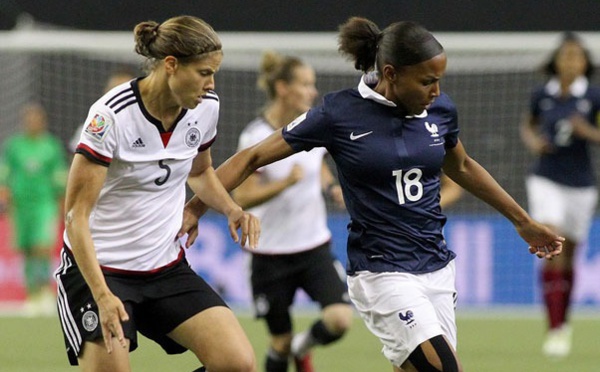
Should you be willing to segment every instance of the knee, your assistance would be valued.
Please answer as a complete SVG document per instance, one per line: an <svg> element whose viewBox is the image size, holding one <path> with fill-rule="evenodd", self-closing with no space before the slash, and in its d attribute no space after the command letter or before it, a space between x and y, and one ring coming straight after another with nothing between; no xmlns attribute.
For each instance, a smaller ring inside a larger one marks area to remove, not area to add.
<svg viewBox="0 0 600 372"><path fill-rule="evenodd" d="M331 305L324 309L323 316L323 321L328 331L334 334L338 335L342 335L348 331L352 325L353 321L353 310L350 305L340 304L334 304L336 305Z"/></svg>
<svg viewBox="0 0 600 372"><path fill-rule="evenodd" d="M216 361L205 365L208 372L257 372L256 362L255 358L254 353L246 353L244 354L240 354L233 358L229 358L225 360Z"/></svg>

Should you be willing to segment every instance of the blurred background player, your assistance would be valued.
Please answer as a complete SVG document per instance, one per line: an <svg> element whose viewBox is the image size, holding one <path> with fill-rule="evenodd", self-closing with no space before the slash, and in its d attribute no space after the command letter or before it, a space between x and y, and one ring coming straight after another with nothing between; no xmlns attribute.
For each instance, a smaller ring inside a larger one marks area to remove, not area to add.
<svg viewBox="0 0 600 372"><path fill-rule="evenodd" d="M529 209L533 217L566 237L562 254L550 261L543 262L541 270L542 291L548 318L548 331L542 352L548 356L563 357L570 353L572 328L568 323L571 295L574 284L574 260L577 245L586 240L596 208L598 195L589 146L590 142L600 143L599 119L600 105L600 89L589 84L594 69L590 55L576 35L569 32L564 34L562 41L543 69L548 78L546 83L532 92L529 113L521 128L523 142L537 158L526 181Z"/></svg>
<svg viewBox="0 0 600 372"><path fill-rule="evenodd" d="M15 246L24 256L24 273L27 297L26 312L30 316L55 314L55 294L51 273L52 254L57 242L58 224L61 212L67 171L65 160L65 150L60 140L48 131L48 120L46 110L38 103L29 103L21 109L22 131L8 138L3 145L0 161L0 205L8 206L14 230Z"/></svg>
<svg viewBox="0 0 600 372"><path fill-rule="evenodd" d="M298 372L313 372L309 351L313 345L325 345L340 339L352 323L353 310L350 305L343 276L343 269L332 253L330 245L331 235L327 225L327 213L324 193L332 198L338 207L344 207L341 190L325 161L327 151L322 148L315 148L263 167L252 175L233 192L234 199L244 208L249 208L261 221L261 239L257 251L252 252L251 284L257 317L265 318L270 335L270 345L265 362L265 372L284 372L288 370L288 360L293 357ZM315 73L312 67L295 57L281 55L269 50L263 54L258 83L259 88L265 92L268 100L260 115L246 126L239 138L239 150L254 145L310 109L318 93L315 84ZM314 322L311 328L295 336L292 343L293 331L291 308L298 289L303 289L322 309L321 318Z"/></svg>
<svg viewBox="0 0 600 372"><path fill-rule="evenodd" d="M133 69L125 67L121 67L113 71L108 78L106 82L102 94L106 93L113 88L121 84L134 79L136 75ZM85 123L77 127L72 136L69 142L69 150L74 154L78 144L83 130L85 126Z"/></svg>

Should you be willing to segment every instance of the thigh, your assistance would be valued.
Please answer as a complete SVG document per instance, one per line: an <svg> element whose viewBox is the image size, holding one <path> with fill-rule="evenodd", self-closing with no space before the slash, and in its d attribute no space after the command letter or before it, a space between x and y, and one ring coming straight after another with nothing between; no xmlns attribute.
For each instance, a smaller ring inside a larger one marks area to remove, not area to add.
<svg viewBox="0 0 600 372"><path fill-rule="evenodd" d="M289 309L293 302L298 286L294 268L289 262L290 257L280 256L254 255L252 259L252 266L251 281L253 296L255 314L257 318L264 318L267 323L270 334L275 335L285 334L291 332L292 328L292 321Z"/></svg>
<svg viewBox="0 0 600 372"><path fill-rule="evenodd" d="M242 365L246 366L254 364L254 351L241 326L232 311L228 307L217 306L205 310L193 316L168 333L169 337L179 344L191 350L208 370L239 370L232 367Z"/></svg>
<svg viewBox="0 0 600 372"><path fill-rule="evenodd" d="M109 354L102 339L93 341L86 341L83 351L78 358L78 363L82 371L91 372L131 372L129 353L129 340L126 340L126 346L122 347L116 338L112 337L112 352Z"/></svg>
<svg viewBox="0 0 600 372"><path fill-rule="evenodd" d="M99 312L90 290L78 268L73 256L64 248L61 252L60 265L55 274L57 286L57 300L59 317L69 360L72 365L77 365L77 359L83 351L84 346L92 342L102 342L102 333L99 321ZM123 302L130 317L129 321L122 324L125 336L129 341L130 349L134 350L137 346L137 335L135 325L135 320L131 318L132 310L132 303L127 301ZM111 286L111 290L117 289Z"/></svg>
<svg viewBox="0 0 600 372"><path fill-rule="evenodd" d="M213 307L228 307L221 297L199 276L184 261L163 274L153 279L153 283L149 283L144 289L144 299L141 303L137 304L133 314L138 330L145 336L155 341L169 354L181 353L187 350L185 346L173 341L167 334L198 314Z"/></svg>
<svg viewBox="0 0 600 372"><path fill-rule="evenodd" d="M334 257L329 248L329 244L313 249L305 259L304 263L305 267L301 276L302 280L300 284L304 291L315 301L319 303L322 309L330 305L340 303L349 304L350 302L345 282L345 275L342 266Z"/></svg>
<svg viewBox="0 0 600 372"><path fill-rule="evenodd" d="M563 193L561 190L561 186L546 178L538 176L532 175L527 177L526 181L527 195L529 208L529 212L533 218L541 223L552 226L559 227L563 225L566 212L566 206Z"/></svg>
<svg viewBox="0 0 600 372"><path fill-rule="evenodd" d="M569 188L565 193L565 198L567 202L567 209L565 223L561 228L561 233L571 240L576 243L582 242L587 238L596 208L598 197L598 193L596 187L587 187L585 188Z"/></svg>
<svg viewBox="0 0 600 372"><path fill-rule="evenodd" d="M435 308L427 295L427 290L418 276L406 273L377 273L361 272L348 277L349 293L353 303L368 329L379 338L383 345L383 352L387 359L395 366L401 366L412 352L418 345L435 336L443 334L443 330Z"/></svg>

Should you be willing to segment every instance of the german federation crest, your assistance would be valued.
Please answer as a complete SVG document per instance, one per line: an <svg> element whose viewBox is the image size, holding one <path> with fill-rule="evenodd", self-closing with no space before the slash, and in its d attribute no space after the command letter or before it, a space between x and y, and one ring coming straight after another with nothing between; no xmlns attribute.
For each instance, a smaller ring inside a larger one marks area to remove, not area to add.
<svg viewBox="0 0 600 372"><path fill-rule="evenodd" d="M185 142L187 146L191 148L195 148L199 146L201 135L200 137L200 132L197 128L191 127L193 128L189 128L185 135Z"/></svg>

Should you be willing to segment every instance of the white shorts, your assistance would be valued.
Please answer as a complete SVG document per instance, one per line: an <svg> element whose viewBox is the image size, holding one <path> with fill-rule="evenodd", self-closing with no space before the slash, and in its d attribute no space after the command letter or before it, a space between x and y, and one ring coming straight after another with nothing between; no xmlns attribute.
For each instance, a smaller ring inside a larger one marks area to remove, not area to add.
<svg viewBox="0 0 600 372"><path fill-rule="evenodd" d="M455 273L455 264L452 260L446 267L435 272L417 275L397 272L375 273L363 271L347 278L350 297L369 330L380 339L383 345L382 353L395 367L400 367L419 344L438 335L444 335L456 350L456 334L455 311L456 304Z"/></svg>
<svg viewBox="0 0 600 372"><path fill-rule="evenodd" d="M589 231L596 208L598 197L598 192L595 186L585 187L571 187L559 184L544 177L531 175L527 177L526 182L529 210L532 217L540 223L553 226L558 229L558 233L576 242L581 242L587 239Z"/></svg>

